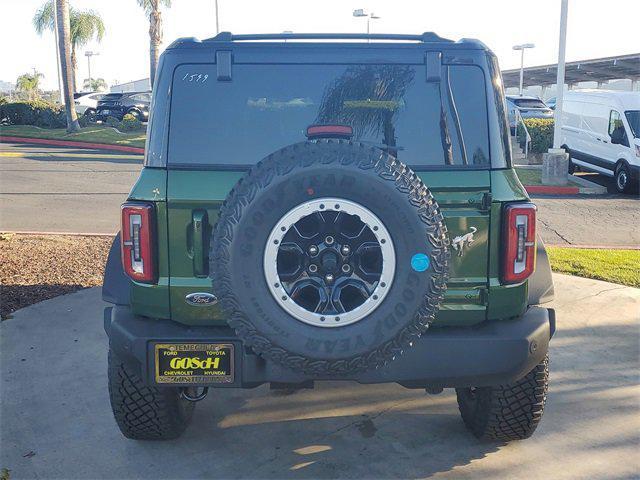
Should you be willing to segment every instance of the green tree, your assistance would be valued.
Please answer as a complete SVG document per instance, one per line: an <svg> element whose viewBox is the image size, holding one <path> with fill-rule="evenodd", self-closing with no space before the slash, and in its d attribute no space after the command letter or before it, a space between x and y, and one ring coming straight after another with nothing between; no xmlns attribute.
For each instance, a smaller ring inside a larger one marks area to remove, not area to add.
<svg viewBox="0 0 640 480"><path fill-rule="evenodd" d="M29 72L19 76L16 81L16 91L26 95L29 101L39 98L39 88L40 80L45 77L42 73L34 71L31 75Z"/></svg>
<svg viewBox="0 0 640 480"><path fill-rule="evenodd" d="M162 21L160 9L161 6L170 7L171 5L171 0L137 0L138 3L144 10L149 19L150 54L150 83L153 88L155 77L163 35L162 28Z"/></svg>
<svg viewBox="0 0 640 480"><path fill-rule="evenodd" d="M70 32L71 40L71 62L73 70L73 90L76 91L77 63L77 51L94 39L99 42L103 39L105 30L104 24L99 14L91 10L79 10L69 7ZM47 0L36 13L33 18L33 25L38 34L42 34L45 30L54 31L55 25L53 0Z"/></svg>
<svg viewBox="0 0 640 480"><path fill-rule="evenodd" d="M73 69L71 63L71 52L72 46L71 41L70 14L68 0L56 0L55 4L56 6L55 11L57 27L58 41L58 49L62 74L64 99L67 122L67 132L79 132L80 128L74 103L73 92Z"/></svg>
<svg viewBox="0 0 640 480"><path fill-rule="evenodd" d="M86 78L83 83L83 90L96 91L102 91L107 89L107 85L106 81L102 78Z"/></svg>

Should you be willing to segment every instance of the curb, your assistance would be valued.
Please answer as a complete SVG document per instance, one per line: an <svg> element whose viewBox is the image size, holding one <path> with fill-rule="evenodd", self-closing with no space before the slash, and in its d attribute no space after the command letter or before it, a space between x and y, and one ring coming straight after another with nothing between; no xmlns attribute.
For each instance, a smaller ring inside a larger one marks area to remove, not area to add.
<svg viewBox="0 0 640 480"><path fill-rule="evenodd" d="M551 247L565 249L584 249L607 250L640 250L640 245L585 245L563 244L550 244L545 242L545 247Z"/></svg>
<svg viewBox="0 0 640 480"><path fill-rule="evenodd" d="M572 179L575 183L595 185L594 187L590 186L575 187L565 186L525 185L526 192L533 194L562 195L576 195L580 194L593 195L607 194L607 188L579 178L580 181L576 181Z"/></svg>
<svg viewBox="0 0 640 480"><path fill-rule="evenodd" d="M600 185L575 175L571 175L571 182L577 183L581 185L581 193L594 194L604 194L608 193L607 187Z"/></svg>
<svg viewBox="0 0 640 480"><path fill-rule="evenodd" d="M26 137L0 136L0 143L26 143L47 145L54 146L58 146L73 147L91 149L115 151L127 152L131 153L144 154L144 148L119 145L113 145L89 142L61 140L37 138Z"/></svg>
<svg viewBox="0 0 640 480"><path fill-rule="evenodd" d="M569 175L569 181L580 186L575 187L565 186L528 185L525 185L525 189L530 193L560 195L567 195L586 194L590 195L603 194L607 194L608 192L607 188L603 186L574 175ZM515 168L527 170L541 170L543 165L535 164L529 164L527 165L515 165Z"/></svg>
<svg viewBox="0 0 640 480"><path fill-rule="evenodd" d="M532 185L524 185L526 191L531 194L540 194L563 195L576 195L582 193L580 187L556 186Z"/></svg>
<svg viewBox="0 0 640 480"><path fill-rule="evenodd" d="M114 237L118 232L112 233L83 232L59 232L37 231L21 231L1 230L0 235L4 234L17 235L49 236L80 236L103 237Z"/></svg>

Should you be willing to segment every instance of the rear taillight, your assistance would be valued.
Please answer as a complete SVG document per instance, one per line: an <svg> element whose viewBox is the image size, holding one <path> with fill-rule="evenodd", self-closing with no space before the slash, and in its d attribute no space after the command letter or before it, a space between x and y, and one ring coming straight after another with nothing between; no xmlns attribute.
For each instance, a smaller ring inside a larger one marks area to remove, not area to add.
<svg viewBox="0 0 640 480"><path fill-rule="evenodd" d="M509 204L504 208L503 219L503 233L502 242L503 248L502 283L513 283L522 282L533 273L535 266L536 244L536 233L535 229L536 219L536 208L534 204L528 203Z"/></svg>
<svg viewBox="0 0 640 480"><path fill-rule="evenodd" d="M152 283L156 281L156 273L154 243L154 208L152 204L146 203L131 203L122 204L121 255L124 269L126 274L135 281L147 283Z"/></svg>

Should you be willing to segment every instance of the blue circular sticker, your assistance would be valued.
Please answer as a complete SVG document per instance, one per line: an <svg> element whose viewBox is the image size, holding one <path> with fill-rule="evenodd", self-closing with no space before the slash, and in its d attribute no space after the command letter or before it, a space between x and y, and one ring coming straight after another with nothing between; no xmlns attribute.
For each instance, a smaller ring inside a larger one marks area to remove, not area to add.
<svg viewBox="0 0 640 480"><path fill-rule="evenodd" d="M430 260L427 255L422 253L414 254L411 260L411 266L415 271L420 272L424 272L429 268L430 264Z"/></svg>

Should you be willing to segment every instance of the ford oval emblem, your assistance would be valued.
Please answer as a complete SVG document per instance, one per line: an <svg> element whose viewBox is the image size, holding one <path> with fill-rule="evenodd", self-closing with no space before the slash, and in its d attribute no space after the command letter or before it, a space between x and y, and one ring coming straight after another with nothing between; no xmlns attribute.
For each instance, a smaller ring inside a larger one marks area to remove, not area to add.
<svg viewBox="0 0 640 480"><path fill-rule="evenodd" d="M203 292L195 292L189 294L185 297L185 301L189 304L195 306L211 306L216 304L218 300L216 296L212 294Z"/></svg>

